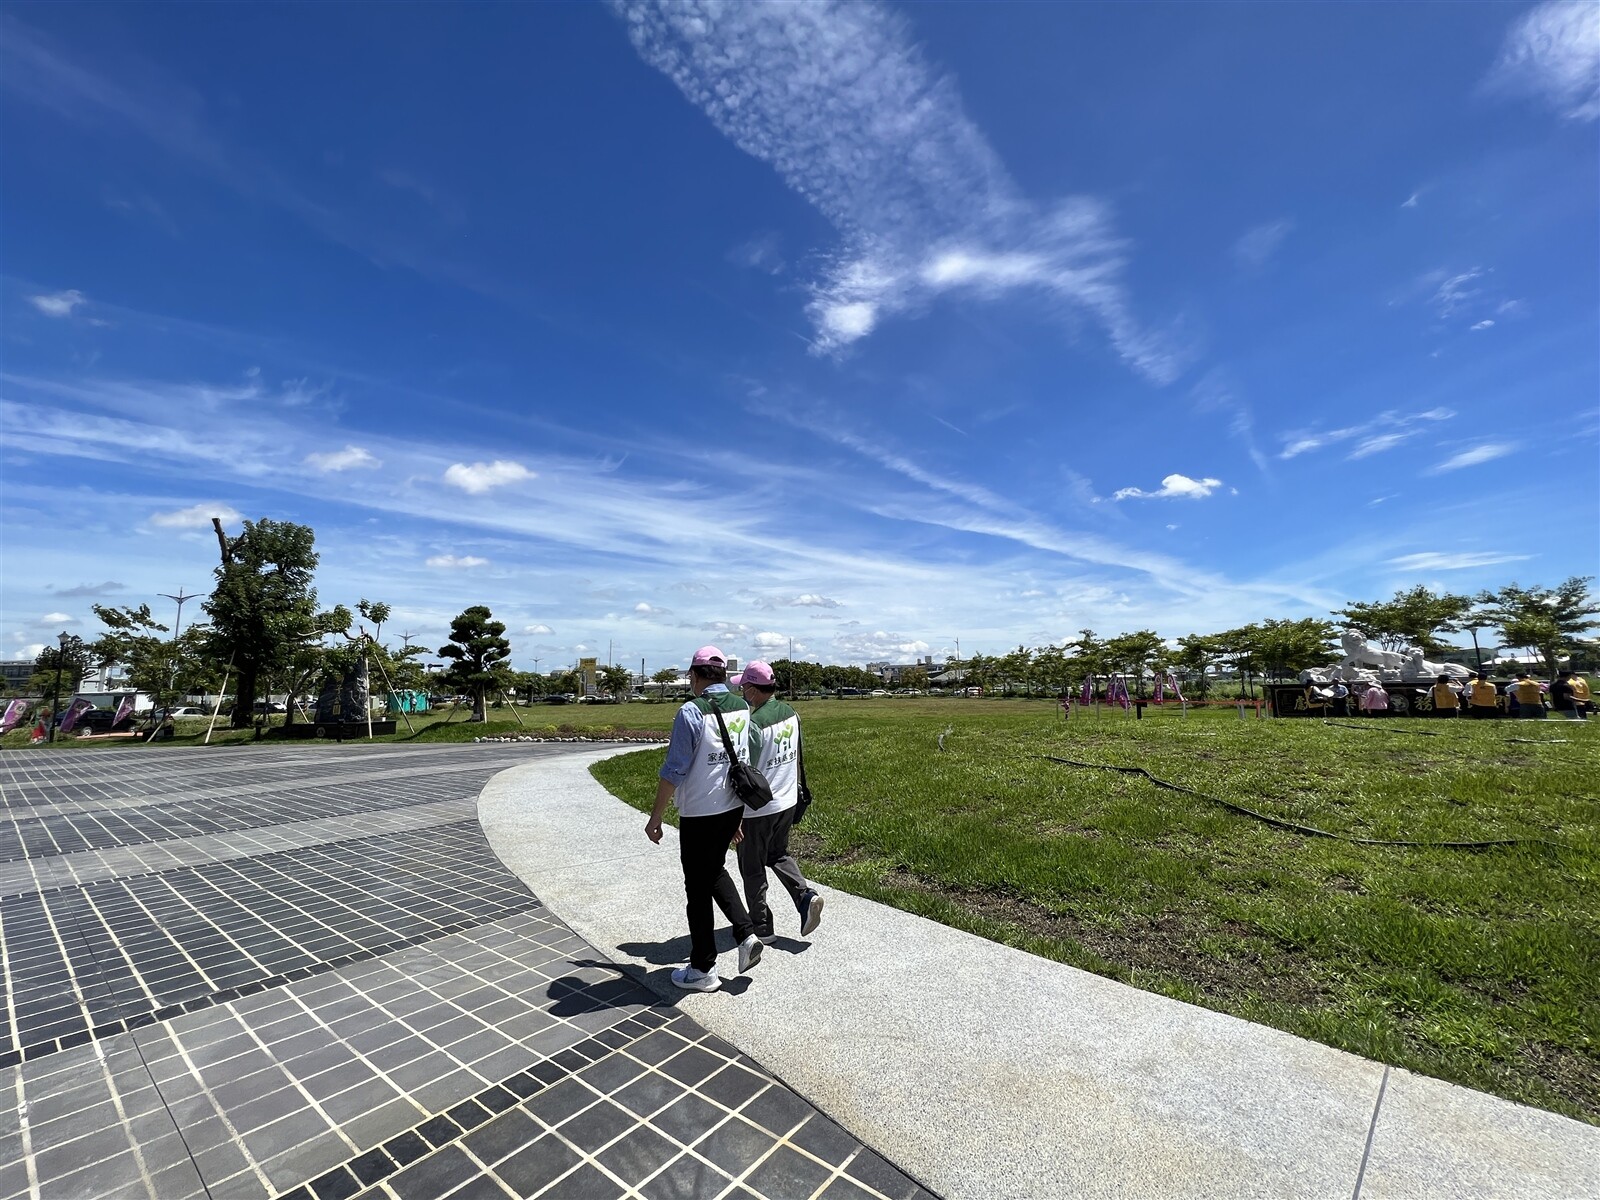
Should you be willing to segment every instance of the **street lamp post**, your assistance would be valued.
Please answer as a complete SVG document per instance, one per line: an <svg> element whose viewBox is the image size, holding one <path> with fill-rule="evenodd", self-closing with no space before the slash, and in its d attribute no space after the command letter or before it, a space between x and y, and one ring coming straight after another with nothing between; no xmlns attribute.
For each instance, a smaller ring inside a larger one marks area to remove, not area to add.
<svg viewBox="0 0 1600 1200"><path fill-rule="evenodd" d="M172 670L169 677L169 693L175 692L175 683L178 670L177 644L181 628L181 617L183 604L189 599L194 598L197 594L186 594L181 586L178 594L158 594L163 598L171 599L177 603L177 613L172 641L173 653Z"/></svg>
<svg viewBox="0 0 1600 1200"><path fill-rule="evenodd" d="M60 684L68 633L64 631L58 636L58 658L52 694L50 725L48 736L48 743L53 744L56 739L56 733L59 720L59 704Z"/></svg>

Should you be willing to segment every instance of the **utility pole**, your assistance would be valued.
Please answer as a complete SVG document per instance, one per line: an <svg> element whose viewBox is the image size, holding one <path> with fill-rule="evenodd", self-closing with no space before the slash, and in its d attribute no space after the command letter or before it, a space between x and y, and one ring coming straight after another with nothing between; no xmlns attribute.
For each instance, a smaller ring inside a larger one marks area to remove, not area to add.
<svg viewBox="0 0 1600 1200"><path fill-rule="evenodd" d="M403 645L405 650L409 650L409 642L418 635L412 632L408 631L397 635L402 638Z"/></svg>
<svg viewBox="0 0 1600 1200"><path fill-rule="evenodd" d="M177 605L177 615L172 639L173 655L172 669L169 679L169 692L175 691L175 682L178 669L177 646L181 625L181 616L183 604L190 598L194 598L197 594L186 594L181 586L178 594L158 594L163 598L175 601Z"/></svg>
<svg viewBox="0 0 1600 1200"><path fill-rule="evenodd" d="M48 743L53 744L56 739L56 732L59 721L59 700L61 676L68 633L64 630L58 637L58 657L52 696L51 714L50 719L51 723L48 733Z"/></svg>

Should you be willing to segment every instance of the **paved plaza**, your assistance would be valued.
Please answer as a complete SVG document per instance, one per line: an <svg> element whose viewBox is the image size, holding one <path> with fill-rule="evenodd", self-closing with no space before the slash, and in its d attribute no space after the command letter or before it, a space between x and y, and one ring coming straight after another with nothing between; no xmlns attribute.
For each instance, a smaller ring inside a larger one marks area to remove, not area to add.
<svg viewBox="0 0 1600 1200"><path fill-rule="evenodd" d="M0 1107L0 1197L239 1198L611 1197L905 1199L929 1194L739 1051L599 955L495 857L477 820L477 796L496 773L582 748L528 745L0 752L0 942L5 987L0 1062L11 1103ZM675 894L639 901L678 910Z"/></svg>

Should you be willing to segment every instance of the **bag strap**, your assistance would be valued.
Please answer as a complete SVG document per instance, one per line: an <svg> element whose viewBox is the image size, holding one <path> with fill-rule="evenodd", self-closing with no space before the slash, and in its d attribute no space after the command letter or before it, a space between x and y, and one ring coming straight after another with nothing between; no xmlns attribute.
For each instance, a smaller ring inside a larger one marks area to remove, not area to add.
<svg viewBox="0 0 1600 1200"><path fill-rule="evenodd" d="M801 793L809 793L804 763L803 735L797 728L797 737L799 741L797 753L798 771L798 783Z"/></svg>
<svg viewBox="0 0 1600 1200"><path fill-rule="evenodd" d="M712 711L718 724L723 744L729 756L729 770L739 760L719 707L712 701Z"/></svg>

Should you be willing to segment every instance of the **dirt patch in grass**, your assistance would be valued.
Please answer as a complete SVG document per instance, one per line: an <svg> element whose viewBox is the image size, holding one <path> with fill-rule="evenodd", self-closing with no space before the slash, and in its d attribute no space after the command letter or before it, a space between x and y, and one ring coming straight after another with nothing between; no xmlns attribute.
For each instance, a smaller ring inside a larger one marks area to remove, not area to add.
<svg viewBox="0 0 1600 1200"><path fill-rule="evenodd" d="M1589 1121L1595 1122L1595 1097L1600 1096L1600 1056L1545 1042L1529 1042L1520 1048L1520 1057L1527 1067L1527 1072L1541 1081L1575 1109L1586 1114Z"/></svg>

